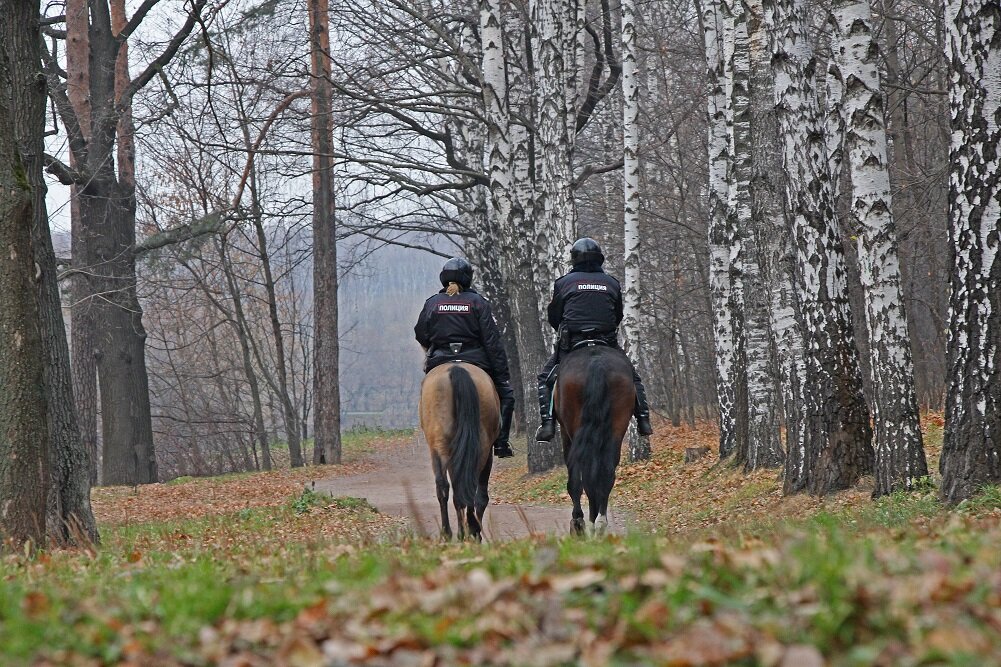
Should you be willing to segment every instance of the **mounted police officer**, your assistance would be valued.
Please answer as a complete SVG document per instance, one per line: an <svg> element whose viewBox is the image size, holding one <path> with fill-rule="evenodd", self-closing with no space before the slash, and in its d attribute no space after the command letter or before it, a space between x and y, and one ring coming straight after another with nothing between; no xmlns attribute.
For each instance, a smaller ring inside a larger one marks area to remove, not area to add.
<svg viewBox="0 0 1001 667"><path fill-rule="evenodd" d="M465 259L457 257L447 260L440 273L441 291L427 299L415 327L416 340L426 351L425 374L436 366L453 361L462 361L476 365L488 373L493 380L500 399L501 411L501 426L498 438L494 445L494 454L501 458L514 456L508 440L514 407L514 394L510 381L507 357L489 303L471 288L473 268Z"/></svg>
<svg viewBox="0 0 1001 667"><path fill-rule="evenodd" d="M581 238L574 243L570 252L572 267L570 272L556 280L552 299L548 307L548 321L560 333L557 348L538 376L538 391L542 423L536 435L538 441L549 441L555 436L555 426L552 414L552 395L553 381L560 357L578 343L585 340L597 340L618 349L616 330L623 317L623 306L620 284L615 278L603 271L604 256L598 244L591 238ZM636 393L635 414L639 435L652 435L652 430L644 387L638 373L633 370Z"/></svg>

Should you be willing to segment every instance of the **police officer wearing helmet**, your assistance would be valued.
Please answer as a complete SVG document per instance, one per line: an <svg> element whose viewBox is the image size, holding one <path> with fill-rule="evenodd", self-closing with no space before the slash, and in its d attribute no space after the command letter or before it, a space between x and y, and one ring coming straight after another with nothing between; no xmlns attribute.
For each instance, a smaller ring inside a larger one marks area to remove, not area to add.
<svg viewBox="0 0 1001 667"><path fill-rule="evenodd" d="M514 394L510 381L507 357L489 303L471 288L473 268L465 259L457 257L447 260L440 273L441 291L427 299L415 327L416 340L426 351L425 373L439 365L453 361L472 363L487 372L493 380L500 399L501 413L501 429L497 440L493 445L495 455L501 458L514 456L508 440L514 407Z"/></svg>
<svg viewBox="0 0 1001 667"><path fill-rule="evenodd" d="M536 435L537 440L548 441L555 436L555 428L552 413L552 388L561 353L565 353L582 340L601 340L613 347L618 348L616 332L624 314L620 284L616 279L603 271L604 256L598 244L592 238L581 238L574 243L570 252L572 267L570 272L556 280L552 299L548 307L548 320L552 327L560 332L560 339L556 350L538 377L538 390L542 423ZM636 392L635 414L639 434L646 436L652 433L644 386L634 367L634 381Z"/></svg>

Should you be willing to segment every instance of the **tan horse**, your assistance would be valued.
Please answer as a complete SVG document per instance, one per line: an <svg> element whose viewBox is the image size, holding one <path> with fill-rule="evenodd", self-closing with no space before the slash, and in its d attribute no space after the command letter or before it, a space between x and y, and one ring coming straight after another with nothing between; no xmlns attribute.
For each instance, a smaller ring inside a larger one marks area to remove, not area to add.
<svg viewBox="0 0 1001 667"><path fill-rule="evenodd" d="M471 364L460 362L450 362L432 369L423 379L419 411L421 426L429 446L441 513L443 537L450 539L452 535L448 513L449 479L454 493L453 501L457 515L460 540L467 534L481 540L482 519L488 500L488 482L492 464L492 446L498 435L500 424L500 404L493 382L485 371Z"/></svg>

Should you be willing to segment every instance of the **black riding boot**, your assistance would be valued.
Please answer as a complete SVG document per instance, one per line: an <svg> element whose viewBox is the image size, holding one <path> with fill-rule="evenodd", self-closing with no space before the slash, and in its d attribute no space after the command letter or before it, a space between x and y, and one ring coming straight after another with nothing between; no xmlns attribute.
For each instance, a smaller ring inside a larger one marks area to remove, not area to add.
<svg viewBox="0 0 1001 667"><path fill-rule="evenodd" d="M555 435L555 424L552 415L551 407L552 403L552 393L551 388L548 382L540 382L538 386L538 395L540 407L541 424L536 434L536 441L551 441Z"/></svg>
<svg viewBox="0 0 1001 667"><path fill-rule="evenodd" d="M500 400L501 414L501 422L499 435L493 446L494 455L500 458L506 458L513 457L514 453L509 444L509 436L514 410L514 393L509 382L505 382L496 384Z"/></svg>
<svg viewBox="0 0 1001 667"><path fill-rule="evenodd" d="M634 370L634 380L636 399L634 413L637 424L637 430L640 436L651 436L653 432L644 386L638 374Z"/></svg>

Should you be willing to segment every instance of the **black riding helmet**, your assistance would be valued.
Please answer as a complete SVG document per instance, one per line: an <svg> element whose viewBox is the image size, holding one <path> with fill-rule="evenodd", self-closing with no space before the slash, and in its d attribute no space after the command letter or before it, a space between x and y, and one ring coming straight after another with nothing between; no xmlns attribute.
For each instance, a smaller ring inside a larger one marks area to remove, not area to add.
<svg viewBox="0 0 1001 667"><path fill-rule="evenodd" d="M571 262L575 266L595 263L600 267L603 263L605 258L599 245L591 238L586 237L576 240L570 251Z"/></svg>
<svg viewBox="0 0 1001 667"><path fill-rule="evenodd" d="M447 287L450 282L458 283L464 289L469 289L473 278L473 268L465 258L455 257L448 260L443 266L440 275L440 281L443 287Z"/></svg>

